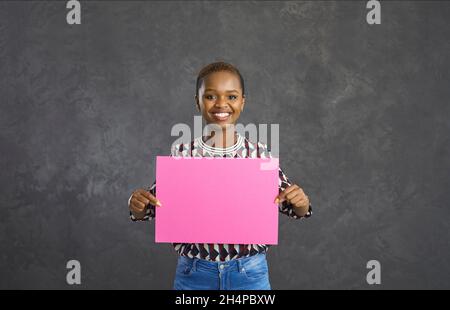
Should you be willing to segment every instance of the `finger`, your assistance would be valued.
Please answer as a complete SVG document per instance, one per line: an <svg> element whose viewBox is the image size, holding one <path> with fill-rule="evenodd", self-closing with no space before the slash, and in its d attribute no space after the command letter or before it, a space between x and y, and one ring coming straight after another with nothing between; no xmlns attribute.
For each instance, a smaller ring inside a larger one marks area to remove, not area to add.
<svg viewBox="0 0 450 310"><path fill-rule="evenodd" d="M284 193L287 194L295 190L300 189L300 187L298 185L294 184L290 186L284 190Z"/></svg>
<svg viewBox="0 0 450 310"><path fill-rule="evenodd" d="M309 205L309 198L306 194L304 195L306 202L308 202Z"/></svg>
<svg viewBox="0 0 450 310"><path fill-rule="evenodd" d="M143 213L145 209L141 209L140 207L136 207L135 205L131 205L130 208L131 211L135 213Z"/></svg>
<svg viewBox="0 0 450 310"><path fill-rule="evenodd" d="M278 193L280 194L276 197L274 202L277 204L278 204L284 201L285 199L286 201L286 195L284 191L280 193Z"/></svg>
<svg viewBox="0 0 450 310"><path fill-rule="evenodd" d="M140 190L139 193L143 195L146 198L150 200L155 197L148 191L146 190Z"/></svg>
<svg viewBox="0 0 450 310"><path fill-rule="evenodd" d="M300 203L304 201L307 201L303 198L305 197L297 196L291 200L290 203L294 205L298 205Z"/></svg>
<svg viewBox="0 0 450 310"><path fill-rule="evenodd" d="M154 205L160 207L162 206L161 202L155 197L154 196L153 201Z"/></svg>
<svg viewBox="0 0 450 310"><path fill-rule="evenodd" d="M152 205L155 205L159 207L162 206L161 202L153 195L150 192L143 190L138 193L140 193L147 199L149 200Z"/></svg>
<svg viewBox="0 0 450 310"><path fill-rule="evenodd" d="M294 184L287 188L282 192L279 194L275 200L275 204L276 202L277 204L286 200L286 195L295 190L299 188L298 185Z"/></svg>
<svg viewBox="0 0 450 310"><path fill-rule="evenodd" d="M137 194L135 197L137 201L144 203L146 205L148 205L150 202L151 201L143 196L144 195Z"/></svg>
<svg viewBox="0 0 450 310"><path fill-rule="evenodd" d="M135 209L135 210L142 211L145 209L145 204L141 202L134 198L131 201L131 207Z"/></svg>
<svg viewBox="0 0 450 310"><path fill-rule="evenodd" d="M298 195L305 196L306 196L306 195L303 190L303 189L297 186L287 194L286 193L286 197L289 199L293 199L292 198Z"/></svg>
<svg viewBox="0 0 450 310"><path fill-rule="evenodd" d="M131 203L132 206L140 210L141 210L145 209L146 205L145 204L141 202L136 199L133 199Z"/></svg>
<svg viewBox="0 0 450 310"><path fill-rule="evenodd" d="M298 196L303 197L304 195L301 191L297 190L295 190L291 192L286 195L286 199L289 200L291 200Z"/></svg>

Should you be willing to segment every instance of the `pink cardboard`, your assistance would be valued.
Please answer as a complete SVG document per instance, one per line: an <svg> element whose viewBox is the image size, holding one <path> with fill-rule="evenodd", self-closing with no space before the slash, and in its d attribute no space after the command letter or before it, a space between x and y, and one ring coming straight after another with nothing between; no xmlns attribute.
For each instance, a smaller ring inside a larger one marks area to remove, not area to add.
<svg viewBox="0 0 450 310"><path fill-rule="evenodd" d="M278 205L273 202L278 194L278 159L222 158L186 158L162 156L158 156L156 168L156 196L161 203L162 207L156 207L155 230L155 242L162 243L208 243L231 244L278 244Z"/></svg>

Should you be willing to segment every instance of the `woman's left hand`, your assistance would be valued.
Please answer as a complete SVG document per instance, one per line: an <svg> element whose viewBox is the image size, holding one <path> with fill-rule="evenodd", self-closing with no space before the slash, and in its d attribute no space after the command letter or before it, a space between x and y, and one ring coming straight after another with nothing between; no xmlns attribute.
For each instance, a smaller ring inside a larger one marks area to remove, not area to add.
<svg viewBox="0 0 450 310"><path fill-rule="evenodd" d="M275 202L277 204L281 203L286 200L288 203L292 204L295 209L296 214L301 216L307 213L309 208L309 204L310 204L308 196L304 192L302 188L295 184L293 184L287 188L276 197Z"/></svg>

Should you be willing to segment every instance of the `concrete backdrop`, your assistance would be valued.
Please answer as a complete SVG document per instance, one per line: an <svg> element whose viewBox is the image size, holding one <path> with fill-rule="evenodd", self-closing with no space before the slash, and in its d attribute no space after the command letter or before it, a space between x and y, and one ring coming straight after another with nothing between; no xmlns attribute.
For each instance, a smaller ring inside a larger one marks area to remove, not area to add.
<svg viewBox="0 0 450 310"><path fill-rule="evenodd" d="M170 136L171 127L178 122L193 124L195 78L202 65L221 59L235 64L245 77L248 93L247 107L241 119L243 123L280 123L282 166L290 178L304 188L315 207L313 218L298 222L281 215L279 245L271 248L268 257L274 289L303 289L450 288L450 213L449 209L450 119L449 54L450 46L450 1L382 1L382 25L367 25L365 1L281 2L206 2L82 1L82 25L67 25L65 1L0 2L0 207L0 288L74 288L66 285L66 261L77 258L82 266L82 288L171 289L177 256L170 244L154 244L154 223L131 223L128 217L127 200L132 190L153 182L155 155L167 154L175 137ZM374 287L366 284L366 261L378 259L382 267L382 285Z"/></svg>

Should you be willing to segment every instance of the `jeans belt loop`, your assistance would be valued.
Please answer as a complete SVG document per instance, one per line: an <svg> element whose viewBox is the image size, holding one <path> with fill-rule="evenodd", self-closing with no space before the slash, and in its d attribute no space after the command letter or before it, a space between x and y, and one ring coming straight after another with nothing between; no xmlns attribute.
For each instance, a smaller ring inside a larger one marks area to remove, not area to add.
<svg viewBox="0 0 450 310"><path fill-rule="evenodd" d="M244 271L243 263L241 259L238 259L237 262L238 267L238 271L239 273L243 273Z"/></svg>
<svg viewBox="0 0 450 310"><path fill-rule="evenodd" d="M193 258L192 267L192 268L194 272L197 271L197 264L198 260L197 258Z"/></svg>

